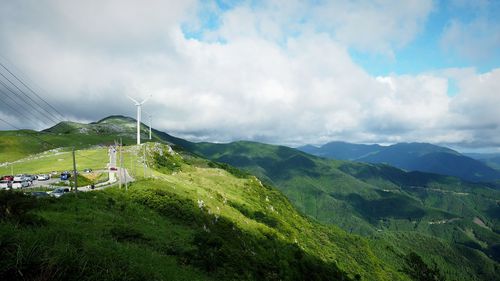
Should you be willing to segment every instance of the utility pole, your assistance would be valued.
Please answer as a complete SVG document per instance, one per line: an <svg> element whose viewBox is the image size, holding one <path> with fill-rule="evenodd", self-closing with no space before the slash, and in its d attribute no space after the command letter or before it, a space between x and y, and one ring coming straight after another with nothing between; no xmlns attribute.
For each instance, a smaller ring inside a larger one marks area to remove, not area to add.
<svg viewBox="0 0 500 281"><path fill-rule="evenodd" d="M75 149L74 146L72 151L73 161L73 166L74 172L73 170L74 178L74 191L76 195L77 189L77 175L76 164L75 153Z"/></svg>
<svg viewBox="0 0 500 281"><path fill-rule="evenodd" d="M144 145L144 155L143 159L144 173L144 178L146 178L146 145Z"/></svg>
<svg viewBox="0 0 500 281"><path fill-rule="evenodd" d="M119 157L118 161L120 161L120 169L117 174L119 179L119 188L120 190L122 186L121 171L121 159L122 155L121 144L121 140L120 138L120 143L118 144L115 142L119 148Z"/></svg>
<svg viewBox="0 0 500 281"><path fill-rule="evenodd" d="M126 175L124 167L124 163L123 148L122 138L120 138L121 155L120 164L121 165L120 170L120 176L123 180L125 184L125 188L127 191L128 187L127 182Z"/></svg>

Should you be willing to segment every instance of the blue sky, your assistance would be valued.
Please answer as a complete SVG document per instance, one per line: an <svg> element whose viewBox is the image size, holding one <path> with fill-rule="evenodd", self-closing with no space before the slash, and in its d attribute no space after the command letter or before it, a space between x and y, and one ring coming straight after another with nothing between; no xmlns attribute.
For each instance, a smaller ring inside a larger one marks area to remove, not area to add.
<svg viewBox="0 0 500 281"><path fill-rule="evenodd" d="M500 12L500 1L493 0L485 1L440 0L433 2L433 7L415 38L403 46L394 48L393 56L361 50L354 48L349 48L349 52L353 60L371 74L376 76L393 74L414 74L448 68L464 68L471 67L482 73L490 71L500 65L500 48L485 51L480 42L469 41L465 43L477 47L477 52L488 52L484 56L464 55L456 51L453 46L447 46L443 41L443 37L451 22L457 22L467 25L480 20L493 25L497 30L500 23L498 19ZM257 10L264 5L265 1L218 0L214 2L204 0L202 6L198 11L198 16L202 26L194 30L182 29L187 37L202 40L205 32L215 30L220 27L222 14L243 5L247 5ZM326 1L305 1L314 6ZM310 21L305 14L303 19L297 19L297 21ZM291 32L286 37L293 37L295 33ZM500 38L496 38L496 44L500 43ZM491 36L499 36L492 31Z"/></svg>
<svg viewBox="0 0 500 281"><path fill-rule="evenodd" d="M351 50L351 54L354 60L361 65L369 72L374 75L387 75L391 73L402 74L417 74L423 72L447 68L466 67L472 67L483 73L492 70L500 65L500 48L495 49L485 58L473 58L462 56L453 51L442 46L442 38L446 28L453 20L465 23L470 23L480 19L484 19L495 22L498 26L498 16L500 13L500 1L493 1L488 4L488 8L455 5L450 4L451 1L443 1L436 1L434 11L430 13L422 32L408 45L400 49L396 50L395 58L391 59L380 55L375 55ZM482 51L478 46L478 52ZM496 36L492 32L491 36Z"/></svg>
<svg viewBox="0 0 500 281"><path fill-rule="evenodd" d="M319 144L334 140L364 143L428 142L462 149L500 151L500 19L500 1L486 0L355 0L309 1L291 0L245 1L169 0L152 0L147 6L141 1L93 0L85 1L6 1L0 11L0 61L20 70L43 90L47 97L69 120L94 121L112 114L134 115L135 109L124 95L139 99L153 94L143 110L153 114L155 127L188 139L222 142L244 139L291 145ZM54 125L41 119L37 124L25 122L0 103L0 117L20 127L42 129Z"/></svg>

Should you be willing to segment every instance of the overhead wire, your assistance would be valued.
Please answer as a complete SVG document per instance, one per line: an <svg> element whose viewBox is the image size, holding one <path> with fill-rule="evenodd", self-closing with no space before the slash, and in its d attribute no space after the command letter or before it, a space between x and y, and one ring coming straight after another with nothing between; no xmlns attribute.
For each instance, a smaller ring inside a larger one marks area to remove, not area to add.
<svg viewBox="0 0 500 281"><path fill-rule="evenodd" d="M44 118L39 118L32 110L24 111L30 113L30 117L13 108L12 104L5 103L16 115L32 122L35 121L35 123L40 122L47 125L46 121L54 122L56 123L64 121L64 116L53 106L39 95L25 82L10 70L2 63L0 61L0 66L8 72L13 77L34 95L55 112L59 117L42 106L23 90L6 76L0 72L0 75L12 85L27 98L24 98L0 79L0 83L7 91L0 90L1 93L14 103L21 109L25 107L13 98L8 92L9 92L23 103L28 105ZM27 134L28 136L36 139L54 148L59 148L59 146L44 140L33 133L34 134ZM22 129L3 119L0 119L1 121L18 130L22 130ZM77 152L78 156L97 162L99 161L95 159ZM28 99L45 111L44 113L35 107L26 99Z"/></svg>
<svg viewBox="0 0 500 281"><path fill-rule="evenodd" d="M4 101L2 104L4 104L10 107L16 114L17 112L16 116L24 117L25 119L31 121L29 122L41 123L41 121L30 111L25 111L30 114L30 117L27 116L22 113L16 109L10 104L5 100ZM10 100L17 105L19 109L22 109L24 107L20 104L6 92L4 90L0 89L0 93L1 93ZM32 117L34 118L36 119L32 119Z"/></svg>
<svg viewBox="0 0 500 281"><path fill-rule="evenodd" d="M51 123L56 123L60 122L53 119L42 111L33 105L34 104L38 105L39 104L30 97L30 96L25 93L20 88L4 75L0 71L0 76L4 77L7 81L15 87L21 93L28 99L33 102L33 103L31 103L24 98L11 88L4 83L4 82L0 80L0 84L1 84L10 92L15 95L22 100L29 106L32 108L47 120Z"/></svg>
<svg viewBox="0 0 500 281"><path fill-rule="evenodd" d="M0 66L6 70L9 73L26 88L37 97L53 110L60 116L58 117L54 116L56 115L50 114L53 116L61 120L65 119L64 118L63 114L61 114L58 110L39 95L28 85L24 82L16 75L12 72L1 62L0 61Z"/></svg>

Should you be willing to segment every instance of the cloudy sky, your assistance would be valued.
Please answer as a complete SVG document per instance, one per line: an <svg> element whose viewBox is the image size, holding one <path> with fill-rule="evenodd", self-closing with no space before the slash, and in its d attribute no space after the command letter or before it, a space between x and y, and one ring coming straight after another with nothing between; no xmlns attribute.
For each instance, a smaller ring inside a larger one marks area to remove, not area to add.
<svg viewBox="0 0 500 281"><path fill-rule="evenodd" d="M120 114L135 117L135 107L125 95L140 99L152 94L152 98L144 105L144 110L153 115L154 127L188 139L223 142L242 139L292 145L324 143L333 139L360 143L429 142L467 150L474 149L500 150L500 1L460 0L373 0L303 1L287 0L265 1L144 1L0 0L0 62L25 82L68 120L92 122L109 115ZM26 106L32 116L28 118L13 110L17 106L7 99L8 90L0 83L0 118L20 127L40 129L53 125L51 118L43 118ZM0 80L15 91L5 77L14 80L4 68L0 68ZM11 129L7 124L0 122L0 129Z"/></svg>

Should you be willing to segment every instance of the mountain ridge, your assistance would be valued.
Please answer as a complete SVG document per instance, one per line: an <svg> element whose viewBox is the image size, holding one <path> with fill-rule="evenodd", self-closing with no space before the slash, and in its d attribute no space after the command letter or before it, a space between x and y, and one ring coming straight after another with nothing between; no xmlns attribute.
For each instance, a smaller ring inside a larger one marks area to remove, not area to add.
<svg viewBox="0 0 500 281"><path fill-rule="evenodd" d="M304 146L296 148L302 151L318 156L334 159L348 160L369 163L385 163L409 171L418 171L434 173L459 177L465 180L476 182L487 181L495 181L500 179L500 172L482 162L461 154L455 150L427 143L400 143L388 146L355 144L344 142L332 142L319 147Z"/></svg>

